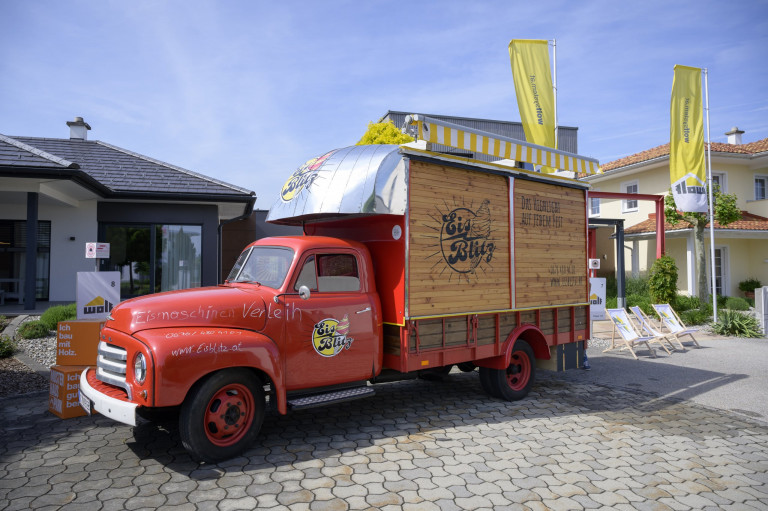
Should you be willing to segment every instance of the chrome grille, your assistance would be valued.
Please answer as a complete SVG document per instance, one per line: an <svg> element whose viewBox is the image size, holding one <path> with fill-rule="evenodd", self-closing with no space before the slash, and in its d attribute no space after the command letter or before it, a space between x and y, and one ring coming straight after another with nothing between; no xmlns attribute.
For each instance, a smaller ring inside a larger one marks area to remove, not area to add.
<svg viewBox="0 0 768 511"><path fill-rule="evenodd" d="M98 353L96 377L103 382L112 385L122 388L127 392L129 400L133 398L130 386L126 383L127 359L127 349L100 341L98 348Z"/></svg>

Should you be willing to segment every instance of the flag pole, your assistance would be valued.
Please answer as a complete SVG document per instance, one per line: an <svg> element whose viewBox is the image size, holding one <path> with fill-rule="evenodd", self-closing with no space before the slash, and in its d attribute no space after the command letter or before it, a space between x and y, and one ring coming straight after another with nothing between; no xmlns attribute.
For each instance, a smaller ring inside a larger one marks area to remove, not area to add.
<svg viewBox="0 0 768 511"><path fill-rule="evenodd" d="M715 324L718 320L717 313L716 272L715 267L714 222L714 212L713 189L711 163L710 121L709 114L708 81L708 70L704 67L705 97L705 105L707 129L707 176L709 200L709 213L710 235L710 248L712 296L713 308L713 317Z"/></svg>
<svg viewBox="0 0 768 511"><path fill-rule="evenodd" d="M559 149L558 142L558 132L559 130L557 112L557 74L556 51L556 39L553 38L552 42L553 48L553 81L554 103L554 120L555 126L554 130L555 140L555 145L554 149Z"/></svg>

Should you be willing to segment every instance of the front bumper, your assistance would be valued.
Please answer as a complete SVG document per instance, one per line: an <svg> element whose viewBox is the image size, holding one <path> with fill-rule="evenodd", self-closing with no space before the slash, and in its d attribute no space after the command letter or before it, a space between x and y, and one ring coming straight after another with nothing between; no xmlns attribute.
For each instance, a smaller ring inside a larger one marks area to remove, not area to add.
<svg viewBox="0 0 768 511"><path fill-rule="evenodd" d="M89 383L87 375L89 371L94 371L90 368L81 373L79 388L79 396L82 407L90 414L92 409L108 417L119 422L133 426L136 426L136 412L137 404L127 401L108 396L100 392Z"/></svg>

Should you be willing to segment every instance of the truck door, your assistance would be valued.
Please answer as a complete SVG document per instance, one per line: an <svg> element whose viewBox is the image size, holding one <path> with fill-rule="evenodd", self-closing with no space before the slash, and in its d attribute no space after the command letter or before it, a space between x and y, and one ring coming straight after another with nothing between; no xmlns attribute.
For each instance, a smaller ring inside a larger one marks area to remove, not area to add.
<svg viewBox="0 0 768 511"><path fill-rule="evenodd" d="M298 273L292 284L293 291L306 284L312 294L307 301L295 295L286 296L285 324L286 328L286 382L288 390L317 387L365 379L372 377L377 338L373 304L360 277L358 256L354 251L337 250L331 253L321 251L305 254Z"/></svg>

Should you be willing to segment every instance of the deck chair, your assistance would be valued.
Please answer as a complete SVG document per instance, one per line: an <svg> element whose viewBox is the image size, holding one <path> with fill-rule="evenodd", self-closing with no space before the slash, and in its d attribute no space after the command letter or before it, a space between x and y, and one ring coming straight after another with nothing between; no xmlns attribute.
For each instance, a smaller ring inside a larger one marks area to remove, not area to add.
<svg viewBox="0 0 768 511"><path fill-rule="evenodd" d="M668 344L674 351L676 348L672 340L676 342L681 350L685 349L681 342L673 336L668 334L664 334L654 329L649 318L645 314L639 306L632 306L630 310L640 325L640 331L642 334L655 337L657 341L668 354L672 354L667 347Z"/></svg>
<svg viewBox="0 0 768 511"><path fill-rule="evenodd" d="M693 334L699 330L698 328L689 328L684 325L677 314L669 304L653 304L652 306L662 321L665 327L670 331L670 335L678 342L682 344L679 337L685 336L689 336L695 345L697 347L701 347L693 335Z"/></svg>
<svg viewBox="0 0 768 511"><path fill-rule="evenodd" d="M634 350L637 345L645 345L652 357L656 358L655 350L651 346L649 342L656 337L646 336L640 336L631 322L624 309L605 309L613 324L613 329L610 348L609 347L602 352L606 352L615 349L623 350L625 349L629 350L633 357L637 360L638 358ZM618 330L620 337L615 337Z"/></svg>

